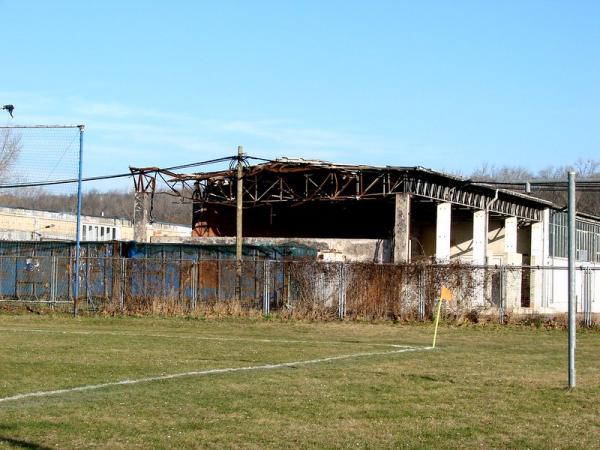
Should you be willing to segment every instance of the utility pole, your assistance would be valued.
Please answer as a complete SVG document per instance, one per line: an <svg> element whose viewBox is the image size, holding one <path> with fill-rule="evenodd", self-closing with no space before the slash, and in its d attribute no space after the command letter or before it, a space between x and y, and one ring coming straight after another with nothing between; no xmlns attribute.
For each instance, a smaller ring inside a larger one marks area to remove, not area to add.
<svg viewBox="0 0 600 450"><path fill-rule="evenodd" d="M576 385L575 362L576 332L576 293L575 287L576 239L576 199L575 190L576 192L575 172L569 172L568 175L568 387L573 390Z"/></svg>
<svg viewBox="0 0 600 450"><path fill-rule="evenodd" d="M242 257L243 207L243 157L244 155L242 146L238 146L237 163L237 173L236 180L237 184L236 203L236 283L235 290L236 300L240 303L242 295Z"/></svg>

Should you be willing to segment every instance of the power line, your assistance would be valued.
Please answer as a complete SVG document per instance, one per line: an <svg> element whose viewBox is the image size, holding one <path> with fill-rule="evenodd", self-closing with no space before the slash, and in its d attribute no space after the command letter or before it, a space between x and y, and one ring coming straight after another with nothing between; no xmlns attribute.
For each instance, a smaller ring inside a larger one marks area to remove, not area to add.
<svg viewBox="0 0 600 450"><path fill-rule="evenodd" d="M4 184L0 185L0 189L35 187L50 186L54 185L67 184L77 183L79 179L62 179L64 180L59 180L40 182L26 183ZM93 181L109 179L132 176L132 173L123 173L121 174L107 175L101 176L82 178L82 181Z"/></svg>
<svg viewBox="0 0 600 450"><path fill-rule="evenodd" d="M532 191L543 191L552 192L567 191L569 182L554 180L518 181L501 181L483 180L475 181L469 180L472 185L484 185L513 190ZM172 171L185 169L224 162L233 162L237 160L237 156L229 156L208 160L163 168L152 167L137 169L142 173L147 173L165 171ZM0 189L35 187L51 186L56 185L78 183L77 178L59 180L8 184L0 184ZM600 192L600 180L581 180L577 182L577 192ZM98 181L112 179L123 178L132 176L131 172L82 178L82 182ZM246 159L270 163L277 162L276 160L268 159L252 156L245 156ZM72 125L68 126L61 126L64 128L73 128L80 127L80 125ZM46 128L49 126L38 126L41 128ZM15 128L19 126L13 126L10 128Z"/></svg>
<svg viewBox="0 0 600 450"><path fill-rule="evenodd" d="M478 185L484 185L513 190L518 190L544 192L554 192L567 191L568 187L568 182L553 180L539 180L526 182L520 181L510 181L506 182L494 181L477 181L471 183ZM600 191L600 180L581 180L577 182L577 192L596 192Z"/></svg>
<svg viewBox="0 0 600 450"><path fill-rule="evenodd" d="M148 168L147 170L141 169L140 171L144 173L149 173L159 171L170 171L219 163L222 162L230 161L238 157L223 157L210 160L164 168ZM70 179L66 179L49 181L21 183L5 184L0 184L0 189L35 187L39 187L56 185L77 183L79 179L74 178ZM133 176L131 172L126 173L114 174L82 178L83 182L121 178Z"/></svg>

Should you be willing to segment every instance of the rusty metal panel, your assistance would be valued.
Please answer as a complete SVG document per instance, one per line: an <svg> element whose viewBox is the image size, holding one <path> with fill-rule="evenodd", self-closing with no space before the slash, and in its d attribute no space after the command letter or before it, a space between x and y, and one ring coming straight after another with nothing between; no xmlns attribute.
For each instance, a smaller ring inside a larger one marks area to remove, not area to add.
<svg viewBox="0 0 600 450"><path fill-rule="evenodd" d="M0 256L0 296L4 298L11 298L16 297L17 262L18 257L8 256Z"/></svg>
<svg viewBox="0 0 600 450"><path fill-rule="evenodd" d="M211 302L219 299L220 273L220 266L218 260L201 260L197 262L198 268L198 301Z"/></svg>
<svg viewBox="0 0 600 450"><path fill-rule="evenodd" d="M81 269L83 273L83 285L79 290L84 292L90 309L99 309L109 303L113 295L112 290L113 285L112 281L113 275L113 271L112 258L107 258L87 257L80 260Z"/></svg>
<svg viewBox="0 0 600 450"><path fill-rule="evenodd" d="M51 268L49 262L49 258L39 257L35 256L31 257L16 257L16 270L15 297L20 300L38 300L47 298L49 292Z"/></svg>

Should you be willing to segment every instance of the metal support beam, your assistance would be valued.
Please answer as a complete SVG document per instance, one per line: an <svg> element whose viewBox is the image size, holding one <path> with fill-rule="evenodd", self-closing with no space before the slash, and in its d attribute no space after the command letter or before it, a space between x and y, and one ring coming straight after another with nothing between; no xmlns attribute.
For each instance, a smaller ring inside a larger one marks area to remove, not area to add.
<svg viewBox="0 0 600 450"><path fill-rule="evenodd" d="M314 201L369 200L390 197L399 193L408 193L416 197L482 210L486 209L491 213L535 221L541 221L541 208L536 200L515 197L511 195L473 185L450 178L435 176L416 170L400 170L391 168L379 169L351 169L322 167L306 168L284 168L264 166L251 166L245 176L247 188L244 192L246 206L255 206L280 202L300 203ZM237 175L235 170L226 171L186 177L180 177L179 181L191 180L202 181L207 192L205 197L208 203L235 205L234 183Z"/></svg>

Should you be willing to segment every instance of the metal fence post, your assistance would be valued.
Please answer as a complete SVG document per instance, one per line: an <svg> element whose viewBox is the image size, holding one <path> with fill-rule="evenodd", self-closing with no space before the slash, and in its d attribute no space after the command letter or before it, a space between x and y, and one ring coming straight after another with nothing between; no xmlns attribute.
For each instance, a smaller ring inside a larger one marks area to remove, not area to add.
<svg viewBox="0 0 600 450"><path fill-rule="evenodd" d="M263 278L264 276L263 285L264 289L263 290L263 313L265 316L270 314L270 310L270 263L269 259L264 261Z"/></svg>
<svg viewBox="0 0 600 450"><path fill-rule="evenodd" d="M54 308L56 301L56 292L57 274L57 270L56 257L52 255L51 263L50 286L50 297L51 307Z"/></svg>
<svg viewBox="0 0 600 450"><path fill-rule="evenodd" d="M196 307L197 297L197 287L198 269L197 262L193 260L190 275L191 279L190 287L191 285L191 297L190 301L191 311L195 311Z"/></svg>
<svg viewBox="0 0 600 450"><path fill-rule="evenodd" d="M91 309L91 305L90 282L90 267L89 246L88 248L88 252L86 253L85 262L84 261L85 267L85 288L86 302L88 310Z"/></svg>
<svg viewBox="0 0 600 450"><path fill-rule="evenodd" d="M291 301L290 303L291 297L291 267L290 263L288 263L286 268L285 262L284 264L284 270L286 274L286 307L289 309L291 306Z"/></svg>
<svg viewBox="0 0 600 450"><path fill-rule="evenodd" d="M425 319L425 307L424 282L424 278L423 273L421 268L417 275L417 284L418 306L418 319L422 321Z"/></svg>
<svg viewBox="0 0 600 450"><path fill-rule="evenodd" d="M126 262L125 258L121 258L121 273L120 294L120 309L122 313L124 310L124 305L125 295L126 285L125 287L126 281Z"/></svg>
<svg viewBox="0 0 600 450"><path fill-rule="evenodd" d="M572 389L576 387L575 351L576 343L576 291L575 287L576 279L575 269L576 265L576 194L575 172L569 172L568 177L569 182L568 199L568 387Z"/></svg>
<svg viewBox="0 0 600 450"><path fill-rule="evenodd" d="M197 277L196 280L196 304L198 304L198 300L202 301L202 261L200 258L197 263L198 267Z"/></svg>
<svg viewBox="0 0 600 450"><path fill-rule="evenodd" d="M20 299L19 294L19 277L17 268L18 266L19 261L19 257L15 255L15 261L14 265L15 269L14 284L14 294L16 299L18 300ZM70 277L70 273L69 271L69 275Z"/></svg>
<svg viewBox="0 0 600 450"><path fill-rule="evenodd" d="M217 301L221 301L221 280L222 260L220 254L217 260L217 266L216 275L217 279L216 286L216 297Z"/></svg>
<svg viewBox="0 0 600 450"><path fill-rule="evenodd" d="M499 289L500 293L499 318L499 323L504 325L505 321L505 313L506 291L506 282L507 272L505 266L501 266L500 273L500 284Z"/></svg>
<svg viewBox="0 0 600 450"><path fill-rule="evenodd" d="M592 317L591 290L591 271L589 267L586 267L582 273L582 290L583 304L584 326L591 327L592 323Z"/></svg>
<svg viewBox="0 0 600 450"><path fill-rule="evenodd" d="M344 263L341 263L340 268L339 276L338 297L338 315L339 319L345 319L346 297L346 282L345 284L346 276L346 267Z"/></svg>

